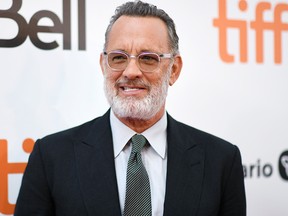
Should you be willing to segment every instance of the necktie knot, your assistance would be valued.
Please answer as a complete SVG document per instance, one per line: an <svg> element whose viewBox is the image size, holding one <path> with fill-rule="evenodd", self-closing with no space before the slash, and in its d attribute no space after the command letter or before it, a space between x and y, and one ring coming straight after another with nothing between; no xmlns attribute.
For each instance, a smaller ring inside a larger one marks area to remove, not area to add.
<svg viewBox="0 0 288 216"><path fill-rule="evenodd" d="M141 153L142 148L143 148L146 143L146 139L143 135L139 134L136 134L131 138L132 142L132 152L137 153Z"/></svg>

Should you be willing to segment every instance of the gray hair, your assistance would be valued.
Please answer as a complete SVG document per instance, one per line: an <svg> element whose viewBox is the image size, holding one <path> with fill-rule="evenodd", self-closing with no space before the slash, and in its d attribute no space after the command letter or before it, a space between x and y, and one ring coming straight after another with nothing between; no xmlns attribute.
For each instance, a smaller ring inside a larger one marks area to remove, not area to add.
<svg viewBox="0 0 288 216"><path fill-rule="evenodd" d="M176 28L174 22L170 17L164 10L157 8L157 6L147 3L140 1L136 1L132 2L127 2L123 4L116 8L115 13L111 18L108 26L105 33L105 39L104 50L107 48L107 44L109 40L109 34L111 30L113 25L116 21L119 18L124 15L128 16L137 17L153 17L161 19L165 24L166 24L169 38L169 45L171 50L173 54L178 54L179 52L179 47L178 43L179 39L177 34L176 32Z"/></svg>

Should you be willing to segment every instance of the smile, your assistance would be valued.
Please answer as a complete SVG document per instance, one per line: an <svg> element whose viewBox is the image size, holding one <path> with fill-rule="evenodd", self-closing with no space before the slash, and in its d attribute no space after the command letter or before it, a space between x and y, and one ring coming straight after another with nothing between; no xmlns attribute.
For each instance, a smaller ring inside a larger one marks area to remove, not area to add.
<svg viewBox="0 0 288 216"><path fill-rule="evenodd" d="M129 91L136 91L145 89L146 88L134 87L128 87L124 86L126 87L121 87L123 90L128 92Z"/></svg>

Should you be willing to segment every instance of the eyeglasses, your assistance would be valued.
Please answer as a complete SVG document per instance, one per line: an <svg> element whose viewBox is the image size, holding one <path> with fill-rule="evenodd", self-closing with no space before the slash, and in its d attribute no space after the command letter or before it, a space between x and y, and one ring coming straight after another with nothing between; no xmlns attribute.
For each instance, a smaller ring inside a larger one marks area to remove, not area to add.
<svg viewBox="0 0 288 216"><path fill-rule="evenodd" d="M117 50L113 50L115 51L105 52L102 53L106 56L106 62L107 64L110 68L111 69L115 71L121 71L125 70L129 63L132 57L136 59L136 63L140 70L144 72L153 72L159 68L162 57L167 59L173 57L173 54L169 53L163 54L159 54L151 52L143 52L137 55L130 55L125 52Z"/></svg>

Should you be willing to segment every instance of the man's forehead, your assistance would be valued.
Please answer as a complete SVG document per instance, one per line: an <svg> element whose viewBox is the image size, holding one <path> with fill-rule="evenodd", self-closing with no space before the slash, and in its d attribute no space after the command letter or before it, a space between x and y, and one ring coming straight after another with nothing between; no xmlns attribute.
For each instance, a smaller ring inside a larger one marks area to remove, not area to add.
<svg viewBox="0 0 288 216"><path fill-rule="evenodd" d="M124 49L131 48L131 46L135 46L140 51L149 51L153 50L155 46L162 49L168 48L168 33L167 28L165 24L161 19L153 17L145 17L125 16L121 16L113 25L109 34L108 47L113 46L113 49Z"/></svg>

